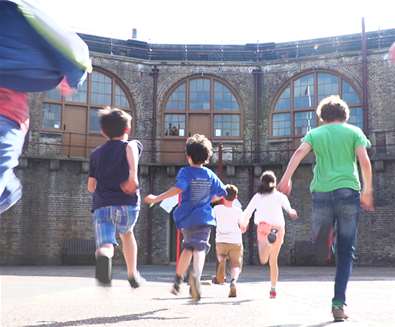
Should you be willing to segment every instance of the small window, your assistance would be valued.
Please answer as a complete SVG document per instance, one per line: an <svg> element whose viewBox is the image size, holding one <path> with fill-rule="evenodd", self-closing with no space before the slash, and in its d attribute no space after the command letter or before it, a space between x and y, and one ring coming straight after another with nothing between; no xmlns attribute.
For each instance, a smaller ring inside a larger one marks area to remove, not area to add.
<svg viewBox="0 0 395 327"><path fill-rule="evenodd" d="M68 102L86 103L87 101L87 81L85 81L78 89L78 91L69 96L67 96L65 100Z"/></svg>
<svg viewBox="0 0 395 327"><path fill-rule="evenodd" d="M299 112L295 113L295 135L298 136L303 136L309 131L313 128L317 126L317 122L316 113L313 111L310 111L306 112Z"/></svg>
<svg viewBox="0 0 395 327"><path fill-rule="evenodd" d="M185 136L185 115L171 114L166 114L165 117L165 135L168 136Z"/></svg>
<svg viewBox="0 0 395 327"><path fill-rule="evenodd" d="M128 108L129 106L129 102L124 92L119 85L115 85L115 95L114 93L115 101L115 106L119 108Z"/></svg>
<svg viewBox="0 0 395 327"><path fill-rule="evenodd" d="M184 82L183 84L176 88L169 98L169 99L166 105L166 109L179 110L185 110L186 104L185 106L186 96L186 86Z"/></svg>
<svg viewBox="0 0 395 327"><path fill-rule="evenodd" d="M214 118L214 136L217 137L239 137L240 135L240 116L238 115L215 115Z"/></svg>
<svg viewBox="0 0 395 327"><path fill-rule="evenodd" d="M360 103L360 99L357 93L354 89L348 82L344 81L343 80L342 95L342 99L349 105L358 104Z"/></svg>
<svg viewBox="0 0 395 327"><path fill-rule="evenodd" d="M338 77L331 74L325 73L319 73L318 76L318 102L322 100L324 98L331 95L338 95L339 93Z"/></svg>
<svg viewBox="0 0 395 327"><path fill-rule="evenodd" d="M288 86L283 92L279 98L276 105L275 109L276 111L289 110L290 108L290 99L291 101L290 94L290 89Z"/></svg>
<svg viewBox="0 0 395 327"><path fill-rule="evenodd" d="M210 110L210 79L194 79L190 81L190 110Z"/></svg>
<svg viewBox="0 0 395 327"><path fill-rule="evenodd" d="M350 111L349 123L359 127L362 129L363 129L363 112L362 108L351 108Z"/></svg>
<svg viewBox="0 0 395 327"><path fill-rule="evenodd" d="M294 105L295 109L309 108L314 105L314 75L310 74L302 77L296 80L294 84Z"/></svg>
<svg viewBox="0 0 395 327"><path fill-rule="evenodd" d="M58 89L59 88L55 88L51 90L46 93L46 97L48 100L59 101L61 100L61 95Z"/></svg>
<svg viewBox="0 0 395 327"><path fill-rule="evenodd" d="M281 137L282 136L290 136L291 134L291 127L290 114L286 113L282 114L277 114L273 115L273 119L272 132L273 136Z"/></svg>
<svg viewBox="0 0 395 327"><path fill-rule="evenodd" d="M99 110L101 109L93 109L93 108L89 110L89 132L92 133L100 133L101 131L100 123Z"/></svg>
<svg viewBox="0 0 395 327"><path fill-rule="evenodd" d="M214 109L217 110L238 110L239 108L238 102L234 96L226 86L221 83L216 81L215 84L215 98Z"/></svg>
<svg viewBox="0 0 395 327"><path fill-rule="evenodd" d="M91 77L92 81L91 99L91 103L97 105L111 105L112 101L111 97L112 93L112 82L111 78L101 73L97 72L93 72Z"/></svg>
<svg viewBox="0 0 395 327"><path fill-rule="evenodd" d="M62 106L58 104L43 103L43 115L42 126L43 128L52 129L57 129L61 128L61 112Z"/></svg>

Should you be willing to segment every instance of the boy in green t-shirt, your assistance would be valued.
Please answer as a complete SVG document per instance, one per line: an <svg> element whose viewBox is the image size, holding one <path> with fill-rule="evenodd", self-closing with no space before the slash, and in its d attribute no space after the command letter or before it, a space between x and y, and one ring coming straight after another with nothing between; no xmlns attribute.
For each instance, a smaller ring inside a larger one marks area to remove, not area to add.
<svg viewBox="0 0 395 327"><path fill-rule="evenodd" d="M374 211L373 198L371 163L366 148L370 147L370 143L360 128L347 123L349 116L349 109L346 103L337 96L329 96L321 101L316 112L323 125L309 131L303 139L302 143L294 153L278 186L278 190L289 195L292 189L291 178L300 163L312 149L316 158L310 190L312 194L312 228L313 240L316 240L320 230L336 224L337 253L336 262L335 292L332 302L332 313L335 321L342 321L348 318L343 309L347 284L351 273L353 248L356 235L360 207L368 211ZM360 165L363 182L362 193L358 174L357 159Z"/></svg>

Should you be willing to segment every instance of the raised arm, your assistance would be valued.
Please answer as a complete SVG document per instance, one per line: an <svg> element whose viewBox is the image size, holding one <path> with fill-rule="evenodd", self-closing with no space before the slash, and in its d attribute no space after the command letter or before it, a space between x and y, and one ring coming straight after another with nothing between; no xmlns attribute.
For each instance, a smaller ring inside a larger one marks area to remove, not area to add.
<svg viewBox="0 0 395 327"><path fill-rule="evenodd" d="M373 211L374 209L373 191L372 182L372 169L369 157L366 148L363 146L359 146L356 150L357 159L360 165L363 183L363 188L362 188L360 200L362 208L367 211Z"/></svg>
<svg viewBox="0 0 395 327"><path fill-rule="evenodd" d="M244 228L246 228L253 213L256 209L256 207L257 195L255 194L250 201L246 208L243 212L240 226Z"/></svg>
<svg viewBox="0 0 395 327"><path fill-rule="evenodd" d="M277 186L277 189L281 192L285 194L290 194L292 189L291 180L292 176L302 160L308 155L311 150L311 146L308 142L303 142L295 151L290 160L287 167L285 172Z"/></svg>

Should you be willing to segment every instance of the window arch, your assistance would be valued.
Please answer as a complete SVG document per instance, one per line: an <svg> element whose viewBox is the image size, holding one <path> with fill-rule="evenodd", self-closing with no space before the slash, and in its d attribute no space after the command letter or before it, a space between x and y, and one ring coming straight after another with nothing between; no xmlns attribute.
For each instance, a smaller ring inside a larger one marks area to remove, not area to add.
<svg viewBox="0 0 395 327"><path fill-rule="evenodd" d="M133 107L131 99L128 93L127 88L116 76L102 69L95 67L92 73L88 75L86 80L76 93L69 96L61 96L58 89L54 89L45 93L45 98L43 103L41 129L46 132L52 132L63 133L64 143L75 148L80 147L80 150L70 154L85 156L89 153L89 149L104 141L100 134L100 126L98 114L99 110L106 106L116 107L132 113Z"/></svg>
<svg viewBox="0 0 395 327"><path fill-rule="evenodd" d="M361 128L364 126L364 117L361 98L352 84L340 74L324 70L316 70L297 75L287 82L277 97L272 107L271 118L271 137L301 137L305 135L307 131L318 125L318 119L315 112L319 102L327 96L338 94L342 99L346 101L350 109L350 116L349 123L353 124Z"/></svg>
<svg viewBox="0 0 395 327"><path fill-rule="evenodd" d="M198 133L204 134L211 139L237 139L241 138L241 115L240 102L237 97L235 91L225 82L213 76L200 75L186 78L176 84L168 93L163 104L162 117L162 136L166 137L175 138L186 137Z"/></svg>

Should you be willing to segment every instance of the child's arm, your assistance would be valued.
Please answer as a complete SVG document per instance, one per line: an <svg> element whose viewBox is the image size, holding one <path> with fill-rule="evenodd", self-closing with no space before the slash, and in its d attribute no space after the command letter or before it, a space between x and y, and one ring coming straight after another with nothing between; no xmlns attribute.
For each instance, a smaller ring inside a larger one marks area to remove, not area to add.
<svg viewBox="0 0 395 327"><path fill-rule="evenodd" d="M291 158L289 162L286 170L280 181L277 186L277 189L281 192L285 194L290 194L292 189L291 180L292 176L302 160L306 157L311 150L312 146L307 142L303 142L294 153Z"/></svg>
<svg viewBox="0 0 395 327"><path fill-rule="evenodd" d="M148 204L155 204L162 201L167 198L174 196L182 192L182 190L181 189L174 186L169 189L161 194L157 196L152 194L147 195L144 199L144 202Z"/></svg>
<svg viewBox="0 0 395 327"><path fill-rule="evenodd" d="M243 212L240 226L242 230L243 229L246 229L248 225L250 219L256 207L257 196L256 193L250 201L246 208Z"/></svg>
<svg viewBox="0 0 395 327"><path fill-rule="evenodd" d="M281 202L282 202L281 204L282 208L286 211L290 219L294 219L293 220L298 218L298 214L296 210L292 208L290 202L288 198L285 194L279 193L277 194L280 194Z"/></svg>
<svg viewBox="0 0 395 327"><path fill-rule="evenodd" d="M372 170L370 160L365 147L360 145L356 150L356 154L360 165L363 183L363 188L361 192L360 200L361 206L364 210L369 211L373 211L374 209L373 193L372 182Z"/></svg>
<svg viewBox="0 0 395 327"><path fill-rule="evenodd" d="M88 192L92 193L95 192L96 187L97 183L96 179L93 177L88 177L88 178L87 186Z"/></svg>
<svg viewBox="0 0 395 327"><path fill-rule="evenodd" d="M127 194L131 194L135 193L139 186L138 177L138 165L139 155L138 148L136 142L129 142L126 147L126 155L128 163L129 169L129 176L127 180L120 185L121 188L123 192Z"/></svg>

